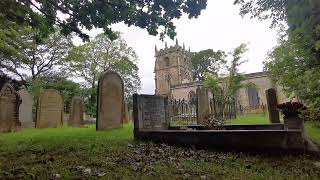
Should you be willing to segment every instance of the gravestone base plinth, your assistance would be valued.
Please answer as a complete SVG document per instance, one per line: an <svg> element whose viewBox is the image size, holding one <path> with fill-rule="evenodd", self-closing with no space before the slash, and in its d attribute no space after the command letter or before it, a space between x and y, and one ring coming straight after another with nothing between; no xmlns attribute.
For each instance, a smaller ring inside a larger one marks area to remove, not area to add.
<svg viewBox="0 0 320 180"><path fill-rule="evenodd" d="M303 121L300 117L296 116L290 116L288 117L284 117L284 128L287 130L292 130L290 129L297 130L299 129L303 131L304 129L304 125Z"/></svg>

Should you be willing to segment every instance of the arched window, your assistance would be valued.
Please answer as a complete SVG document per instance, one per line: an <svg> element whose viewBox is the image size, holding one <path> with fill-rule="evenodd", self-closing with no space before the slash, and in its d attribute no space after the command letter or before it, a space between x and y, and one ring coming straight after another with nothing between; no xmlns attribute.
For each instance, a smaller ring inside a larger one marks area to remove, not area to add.
<svg viewBox="0 0 320 180"><path fill-rule="evenodd" d="M260 100L258 92L256 88L248 88L248 95L249 107L255 107L259 106L259 100Z"/></svg>
<svg viewBox="0 0 320 180"><path fill-rule="evenodd" d="M196 96L195 92L194 91L190 91L188 95L189 102L190 101L191 101L195 100Z"/></svg>
<svg viewBox="0 0 320 180"><path fill-rule="evenodd" d="M170 64L169 58L167 57L166 56L164 60L165 64L165 67L168 67Z"/></svg>

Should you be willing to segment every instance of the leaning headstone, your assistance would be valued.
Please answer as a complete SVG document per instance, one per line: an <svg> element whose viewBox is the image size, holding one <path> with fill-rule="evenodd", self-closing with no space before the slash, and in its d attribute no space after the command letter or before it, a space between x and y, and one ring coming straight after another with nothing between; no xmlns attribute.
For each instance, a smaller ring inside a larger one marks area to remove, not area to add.
<svg viewBox="0 0 320 180"><path fill-rule="evenodd" d="M21 123L21 127L24 128L33 128L35 127L35 123L33 119L32 109L33 105L33 98L31 94L25 89L22 89L18 91L18 93L20 96L22 102L19 109L19 120Z"/></svg>
<svg viewBox="0 0 320 180"><path fill-rule="evenodd" d="M124 87L123 82L121 78L116 72L108 71L100 77L99 82L98 94L97 113L97 117L96 130L104 130L122 127L123 109L124 95Z"/></svg>
<svg viewBox="0 0 320 180"><path fill-rule="evenodd" d="M129 122L129 116L128 107L126 102L124 102L123 105L124 106L123 109L123 117L122 120L124 124L125 122L125 124Z"/></svg>
<svg viewBox="0 0 320 180"><path fill-rule="evenodd" d="M84 118L83 116L84 112L83 107L83 102L81 98L79 97L74 97L72 100L70 109L70 113L69 120L68 122L69 126L76 127L82 127L84 124Z"/></svg>
<svg viewBox="0 0 320 180"><path fill-rule="evenodd" d="M40 97L38 101L37 115L36 126L38 128L43 128L58 127L63 125L63 113L64 103L62 95L56 90L46 90Z"/></svg>
<svg viewBox="0 0 320 180"><path fill-rule="evenodd" d="M0 86L0 132L10 132L19 130L21 126L21 124L19 121L19 107L21 102L20 98L18 94L15 90L9 83L5 83L1 88Z"/></svg>
<svg viewBox="0 0 320 180"><path fill-rule="evenodd" d="M267 103L268 112L269 116L269 119L271 123L280 123L279 114L278 110L277 109L277 103L278 105L277 99L276 90L272 88L270 88L265 91Z"/></svg>
<svg viewBox="0 0 320 180"><path fill-rule="evenodd" d="M133 111L134 127L134 131L135 137L138 135L139 131L146 130L167 130L168 128L168 123L166 119L166 115L165 106L166 102L163 96L151 95L142 95L134 94L133 97Z"/></svg>
<svg viewBox="0 0 320 180"><path fill-rule="evenodd" d="M210 113L210 106L209 101L208 90L204 87L198 87L196 91L198 103L197 112L197 123L203 125L205 122L205 117L207 117Z"/></svg>

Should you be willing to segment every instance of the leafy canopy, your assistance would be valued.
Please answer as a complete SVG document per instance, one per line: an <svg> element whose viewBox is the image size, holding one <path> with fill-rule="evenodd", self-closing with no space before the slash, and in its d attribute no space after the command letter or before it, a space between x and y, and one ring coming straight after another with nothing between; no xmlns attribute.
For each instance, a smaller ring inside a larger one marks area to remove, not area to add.
<svg viewBox="0 0 320 180"><path fill-rule="evenodd" d="M89 36L83 32L83 29L91 30L93 28L102 28L111 40L116 38L115 33L111 30L111 25L117 23L122 22L128 26L133 25L147 30L152 35L156 35L160 32L161 39L167 34L171 39L176 35L175 28L172 20L181 17L183 13L187 13L189 18L195 18L199 16L202 10L206 8L207 0L179 0L175 1L171 0L16 0L0 0L0 22L8 26L23 25L27 25L39 30L38 39L42 38L53 31L54 24L59 26L64 35L68 35L73 32L84 40L88 40Z"/></svg>
<svg viewBox="0 0 320 180"><path fill-rule="evenodd" d="M226 76L222 76L217 73L212 74L207 72L205 75L205 85L215 96L216 97L220 98L235 97L236 94L238 90L244 87L249 87L254 85L247 83L242 82L247 79L244 75L240 74L238 69L240 65L246 62L246 60L243 60L243 54L248 50L246 44L241 44L233 50L230 54L232 59L228 64L226 59L223 61L224 63L222 67L224 67L228 70L228 74Z"/></svg>
<svg viewBox="0 0 320 180"><path fill-rule="evenodd" d="M320 53L320 0L236 0L235 3L241 5L240 15L244 15L249 14L260 19L272 19L272 27L279 27L279 22L288 26L280 26L282 31L282 36L279 37L279 44L274 48L269 57L265 62L265 68L270 71L274 81L278 82L285 90L289 95L298 97L303 100L310 107L312 112L316 114L314 119L319 119L320 109Z"/></svg>
<svg viewBox="0 0 320 180"><path fill-rule="evenodd" d="M73 47L70 37L66 37L57 32L52 33L51 35L40 43L37 42L35 38L36 34L31 28L23 27L16 30L8 31L0 28L0 70L12 76L18 77L22 80L35 79L40 76L54 72L56 73L63 70L66 57Z"/></svg>
<svg viewBox="0 0 320 180"><path fill-rule="evenodd" d="M192 61L193 69L193 78L198 81L202 81L205 79L205 75L206 73L217 74L220 69L225 62L226 54L225 52L219 50L215 52L211 49L206 49L208 50L204 50L197 52L193 53L191 61Z"/></svg>
<svg viewBox="0 0 320 180"><path fill-rule="evenodd" d="M123 40L119 33L117 39L113 41L107 37L103 34L101 34L96 36L93 40L75 48L68 56L68 68L71 73L76 77L81 77L85 82L88 93L88 98L85 99L85 103L87 110L89 114L94 116L96 112L96 104L98 81L101 74L106 71L111 70L116 72L120 75L124 82L125 86L124 88L125 92L125 96L128 103L131 103L131 94L136 93L140 89L141 83L138 73L139 69L137 63L138 58L136 54L133 49L126 44L125 40Z"/></svg>

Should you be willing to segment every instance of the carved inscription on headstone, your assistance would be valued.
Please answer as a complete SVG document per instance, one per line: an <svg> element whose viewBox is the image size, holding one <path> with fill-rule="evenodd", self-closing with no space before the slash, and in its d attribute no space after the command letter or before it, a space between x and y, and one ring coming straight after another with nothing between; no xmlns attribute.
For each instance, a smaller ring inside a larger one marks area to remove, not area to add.
<svg viewBox="0 0 320 180"><path fill-rule="evenodd" d="M4 84L0 90L0 132L10 132L18 130L21 126L21 124L18 119L19 110L19 106L21 102L19 96L12 86L10 84L6 83L7 84Z"/></svg>
<svg viewBox="0 0 320 180"><path fill-rule="evenodd" d="M83 110L83 102L81 98L79 97L74 97L72 100L70 110L69 122L69 126L78 127L82 127L84 125Z"/></svg>
<svg viewBox="0 0 320 180"><path fill-rule="evenodd" d="M63 98L59 92L55 90L46 90L41 96L39 99L37 113L37 117L36 126L37 128L41 128L58 127L63 125L63 106L64 108L63 102Z"/></svg>
<svg viewBox="0 0 320 180"><path fill-rule="evenodd" d="M35 123L33 119L32 109L33 105L33 98L31 94L25 89L22 89L18 91L18 93L20 96L22 102L21 103L19 110L19 119L21 123L21 127L24 128L33 128L35 127Z"/></svg>
<svg viewBox="0 0 320 180"><path fill-rule="evenodd" d="M163 97L162 96L148 95L137 95L137 101L134 102L138 104L136 104L138 108L133 108L136 109L134 113L138 113L139 114L135 115L138 119L138 121L134 120L135 122L135 127L139 127L140 130L162 130L167 129L166 115L165 108L165 101Z"/></svg>
<svg viewBox="0 0 320 180"><path fill-rule="evenodd" d="M124 106L123 107L124 97L124 89L123 82L120 76L114 72L110 71L102 75L99 81L98 96L97 117L96 130L104 130L122 127L123 110Z"/></svg>

